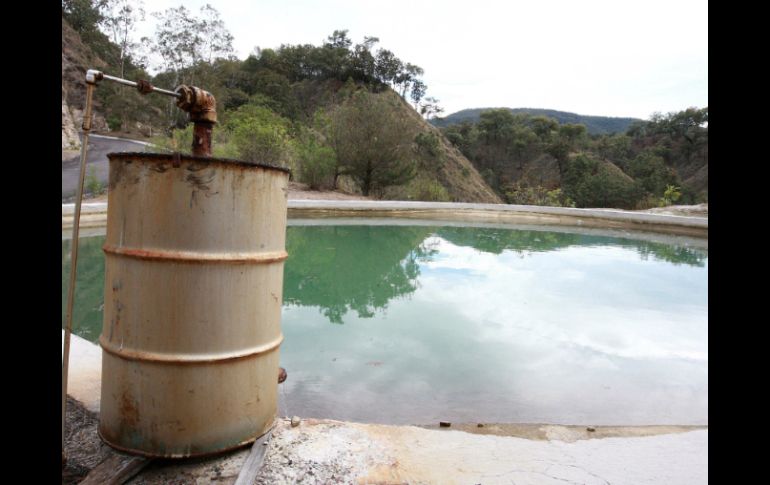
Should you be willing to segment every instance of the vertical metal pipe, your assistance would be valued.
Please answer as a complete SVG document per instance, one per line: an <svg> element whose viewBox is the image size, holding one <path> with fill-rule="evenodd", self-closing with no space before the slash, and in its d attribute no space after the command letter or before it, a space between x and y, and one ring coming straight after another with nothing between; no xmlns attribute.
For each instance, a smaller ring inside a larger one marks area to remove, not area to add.
<svg viewBox="0 0 770 485"><path fill-rule="evenodd" d="M72 324L74 298L78 252L80 215L85 173L87 151L89 132L91 128L92 106L92 100L95 84L87 82L86 87L86 104L82 127L83 131L83 136L80 163L79 181L76 193L76 201L71 243L71 263L66 312L66 322L63 355L62 384L62 459L63 465L65 460L64 448L65 442L65 427L69 353Z"/></svg>
<svg viewBox="0 0 770 485"><path fill-rule="evenodd" d="M192 156L211 157L211 143L212 139L213 123L199 121L194 123L192 150Z"/></svg>

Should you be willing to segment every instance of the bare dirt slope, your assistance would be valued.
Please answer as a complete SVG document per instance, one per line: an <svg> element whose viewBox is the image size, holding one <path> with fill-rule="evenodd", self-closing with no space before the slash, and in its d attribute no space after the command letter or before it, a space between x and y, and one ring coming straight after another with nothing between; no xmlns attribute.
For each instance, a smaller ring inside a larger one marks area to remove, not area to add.
<svg viewBox="0 0 770 485"><path fill-rule="evenodd" d="M471 162L455 147L444 137L440 130L425 120L395 92L390 90L385 93L400 102L408 116L416 124L416 131L435 134L438 138L440 155L442 162L441 167L433 173L423 175L435 177L447 190L453 202L502 203L501 199L494 192L484 180Z"/></svg>
<svg viewBox="0 0 770 485"><path fill-rule="evenodd" d="M72 126L64 126L64 113L63 117L63 131L73 129L77 130L82 123L85 100L85 74L88 68L102 69L107 65L104 61L94 54L90 48L84 44L76 31L62 17L62 60L61 65L62 87L62 100L63 110L67 110L73 122ZM102 113L102 108L98 100L94 98L94 106L92 128L97 131L110 131Z"/></svg>

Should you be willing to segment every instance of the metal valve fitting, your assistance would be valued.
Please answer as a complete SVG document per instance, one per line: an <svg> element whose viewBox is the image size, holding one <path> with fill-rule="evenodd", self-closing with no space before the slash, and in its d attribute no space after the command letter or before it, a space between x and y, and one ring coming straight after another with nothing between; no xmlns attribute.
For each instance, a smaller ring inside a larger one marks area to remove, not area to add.
<svg viewBox="0 0 770 485"><path fill-rule="evenodd" d="M180 85L174 90L179 96L176 103L177 107L189 113L190 120L194 122L207 122L213 124L217 122L216 109L216 102L214 96L202 89L192 86Z"/></svg>

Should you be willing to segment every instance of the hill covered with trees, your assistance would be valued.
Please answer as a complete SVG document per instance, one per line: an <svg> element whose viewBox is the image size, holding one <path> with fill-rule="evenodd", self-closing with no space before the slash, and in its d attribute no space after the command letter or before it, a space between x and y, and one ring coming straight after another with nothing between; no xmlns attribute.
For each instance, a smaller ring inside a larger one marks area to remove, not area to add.
<svg viewBox="0 0 770 485"><path fill-rule="evenodd" d="M707 108L689 108L680 112L653 115L649 121L639 121L631 125L625 133L606 135L589 135L584 124L561 124L553 118L512 113L507 108L482 112L478 123L465 122L442 128L443 133L477 168L490 186L508 203L639 209L671 204L708 202L708 112Z"/></svg>
<svg viewBox="0 0 770 485"><path fill-rule="evenodd" d="M543 116L551 118L562 124L581 124L585 125L589 134L602 134L623 133L633 124L642 120L636 118L622 117L612 117L581 115L573 113L549 109L527 108L475 108L471 109L465 109L441 118L435 118L430 121L435 125L442 128L451 125L465 122L478 123L483 112L497 109L507 109L513 114L526 114L534 116Z"/></svg>

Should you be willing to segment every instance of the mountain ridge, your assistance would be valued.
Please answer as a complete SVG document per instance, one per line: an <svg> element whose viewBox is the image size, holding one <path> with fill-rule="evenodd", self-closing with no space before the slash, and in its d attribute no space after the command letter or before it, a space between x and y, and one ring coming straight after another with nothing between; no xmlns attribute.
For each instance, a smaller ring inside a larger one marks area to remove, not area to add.
<svg viewBox="0 0 770 485"><path fill-rule="evenodd" d="M561 124L569 123L585 125L589 134L601 134L624 133L633 123L645 120L629 117L613 117L590 115L583 115L575 113L551 109L539 108L528 108L487 107L483 108L470 108L461 110L441 118L436 118L430 121L435 126L442 128L453 124L457 124L467 121L474 123L478 122L480 114L485 111L496 109L508 109L512 114L524 113L536 116L547 116L555 119Z"/></svg>

